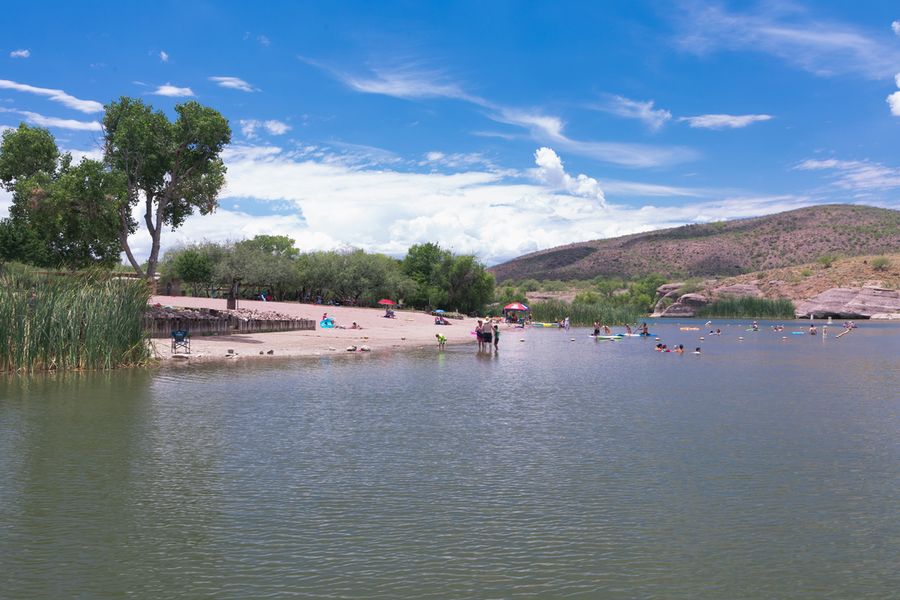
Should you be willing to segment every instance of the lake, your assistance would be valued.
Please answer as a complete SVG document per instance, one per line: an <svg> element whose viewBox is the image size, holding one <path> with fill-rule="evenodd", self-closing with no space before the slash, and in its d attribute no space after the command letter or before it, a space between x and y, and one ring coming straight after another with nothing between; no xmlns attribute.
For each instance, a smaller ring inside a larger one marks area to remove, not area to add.
<svg viewBox="0 0 900 600"><path fill-rule="evenodd" d="M657 353L652 339L592 340L587 329L503 331L498 353L478 354L470 347L297 359L275 359L92 374L0 378L0 598L663 598L668 599L897 598L900 585L900 324L869 323L841 338L789 334L809 323L789 323L785 333L743 331L747 325L717 321L723 336L681 331L674 322L650 326L667 344L702 345L702 355Z"/></svg>

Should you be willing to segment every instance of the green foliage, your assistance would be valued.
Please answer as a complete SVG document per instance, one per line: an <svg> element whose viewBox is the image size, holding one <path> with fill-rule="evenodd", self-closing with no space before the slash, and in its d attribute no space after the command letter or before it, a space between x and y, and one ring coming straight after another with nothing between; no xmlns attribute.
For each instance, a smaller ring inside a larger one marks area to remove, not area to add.
<svg viewBox="0 0 900 600"><path fill-rule="evenodd" d="M871 264L872 268L876 271L887 271L891 265L891 261L886 257L883 256L872 259Z"/></svg>
<svg viewBox="0 0 900 600"><path fill-rule="evenodd" d="M810 269L806 268L800 271L800 274L804 277L808 277L812 276L813 272Z"/></svg>
<svg viewBox="0 0 900 600"><path fill-rule="evenodd" d="M837 261L837 257L831 254L826 254L821 256L816 260L825 268L829 268Z"/></svg>
<svg viewBox="0 0 900 600"><path fill-rule="evenodd" d="M518 287L524 292L531 292L536 291L540 289L540 284L537 280L533 279L526 279L519 283Z"/></svg>
<svg viewBox="0 0 900 600"><path fill-rule="evenodd" d="M135 232L137 225L131 217L131 208L140 202L144 202L145 223L152 240L145 274L149 279L156 273L162 229L166 226L176 229L193 213L210 214L217 206L217 197L225 181L225 167L220 154L231 138L231 131L227 121L219 112L193 101L176 106L177 120L171 123L165 115L138 99L124 97L106 106L103 122L105 133L105 161L115 170L123 173L127 191L127 201L120 204L119 211L123 244L127 256L137 274L144 275L143 269L133 256L127 242L127 234Z"/></svg>
<svg viewBox="0 0 900 600"><path fill-rule="evenodd" d="M52 135L46 129L29 127L23 123L17 129L4 131L0 145L0 185L8 190L12 190L14 182L32 177L40 173L49 174L55 171L60 152Z"/></svg>
<svg viewBox="0 0 900 600"><path fill-rule="evenodd" d="M597 292L585 291L584 292L580 292L575 296L573 301L574 303L589 304L599 304L602 300L601 296Z"/></svg>
<svg viewBox="0 0 900 600"><path fill-rule="evenodd" d="M466 313L480 312L493 298L495 281L493 277L474 256L467 255L455 256L433 243L427 243L412 246L403 260L403 273L417 284L412 295L406 298L407 304L421 308L434 308L443 307Z"/></svg>
<svg viewBox="0 0 900 600"><path fill-rule="evenodd" d="M195 286L194 294L197 295L196 286L208 286L213 282L214 269L214 265L209 255L197 249L188 249L177 254L173 262L173 269L176 276L183 281Z"/></svg>
<svg viewBox="0 0 900 600"><path fill-rule="evenodd" d="M21 125L18 129L5 132L0 150L0 177L4 187L13 191L13 202L8 219L3 221L0 234L0 258L25 262L44 267L82 268L94 265L110 267L118 261L120 249L118 205L124 196L123 180L119 174L111 172L97 161L86 159L73 166L71 156L67 154L60 157L54 138L47 131Z"/></svg>
<svg viewBox="0 0 900 600"><path fill-rule="evenodd" d="M559 300L548 300L529 304L533 320L541 322L557 322L568 316L573 325L588 326L595 322L599 322L609 325L622 325L635 322L639 313L626 306L617 306L601 303L588 303L574 302L570 304Z"/></svg>
<svg viewBox="0 0 900 600"><path fill-rule="evenodd" d="M698 311L698 317L709 318L713 317L726 318L758 318L791 319L795 317L795 307L792 301L785 299L766 299L749 296L732 298L723 298L707 305Z"/></svg>
<svg viewBox="0 0 900 600"><path fill-rule="evenodd" d="M31 371L77 369L108 369L145 363L149 358L149 347L143 330L142 319L149 296L149 287L142 281L121 279L95 273L88 273L64 277L40 275L28 268L7 264L0 274L0 371Z"/></svg>

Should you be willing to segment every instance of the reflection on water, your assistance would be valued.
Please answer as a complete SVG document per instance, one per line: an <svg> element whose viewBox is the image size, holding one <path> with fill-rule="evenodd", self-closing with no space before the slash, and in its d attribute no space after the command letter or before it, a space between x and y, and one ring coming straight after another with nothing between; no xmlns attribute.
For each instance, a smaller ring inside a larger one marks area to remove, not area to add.
<svg viewBox="0 0 900 600"><path fill-rule="evenodd" d="M116 373L0 379L0 591L9 598L80 597L446 597L883 598L896 594L900 487L900 335L900 327L868 324L841 339L748 332L723 322L724 336L698 341L698 332L680 332L675 324L657 326L667 344L703 345L703 356L655 353L653 340L593 341L586 330L507 332L497 353L477 354L472 348L270 361Z"/></svg>

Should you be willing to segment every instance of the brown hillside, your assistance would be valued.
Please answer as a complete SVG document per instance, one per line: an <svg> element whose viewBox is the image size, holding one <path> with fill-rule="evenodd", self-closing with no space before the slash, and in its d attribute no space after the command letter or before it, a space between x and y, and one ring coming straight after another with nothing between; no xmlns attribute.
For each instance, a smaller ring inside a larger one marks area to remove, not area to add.
<svg viewBox="0 0 900 600"><path fill-rule="evenodd" d="M491 268L498 281L533 279L589 279L599 276L635 277L655 273L671 278L698 276L726 276L811 263L826 254L849 256L890 254L900 251L900 211L865 206L843 205L821 205L761 217L686 226L615 238L577 243L528 254Z"/></svg>

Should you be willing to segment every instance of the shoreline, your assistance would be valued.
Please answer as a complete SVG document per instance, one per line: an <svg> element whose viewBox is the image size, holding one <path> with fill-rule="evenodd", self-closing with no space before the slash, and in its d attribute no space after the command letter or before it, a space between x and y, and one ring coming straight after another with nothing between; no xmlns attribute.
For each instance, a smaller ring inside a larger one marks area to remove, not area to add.
<svg viewBox="0 0 900 600"><path fill-rule="evenodd" d="M394 319L384 318L384 309L318 305L287 302L270 302L241 300L238 307L262 311L272 311L291 316L312 319L318 323L324 313L333 318L337 326L346 328L322 329L317 326L315 330L191 337L191 353L172 355L170 338L150 339L154 357L161 362L198 362L243 360L254 358L323 356L337 354L366 354L409 349L437 348L436 332L446 336L448 345L474 344L475 340L470 332L474 330L476 319L467 317L460 320L452 319L449 326L435 326L433 316L424 312L398 310ZM152 296L148 303L175 307L225 309L226 299L170 296ZM347 351L350 345L369 347L369 351ZM348 329L355 321L362 329Z"/></svg>

